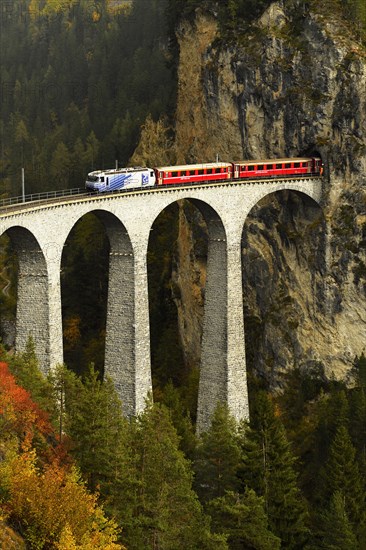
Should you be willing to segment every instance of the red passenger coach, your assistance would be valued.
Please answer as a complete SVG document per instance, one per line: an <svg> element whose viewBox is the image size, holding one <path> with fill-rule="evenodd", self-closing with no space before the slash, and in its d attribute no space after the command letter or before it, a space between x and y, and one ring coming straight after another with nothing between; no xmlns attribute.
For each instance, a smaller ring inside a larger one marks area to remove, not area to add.
<svg viewBox="0 0 366 550"><path fill-rule="evenodd" d="M251 178L256 177L289 176L307 174L317 174L321 173L321 159L315 158L288 158L284 159L274 159L255 161L248 161L234 162L234 178Z"/></svg>
<svg viewBox="0 0 366 550"><path fill-rule="evenodd" d="M187 165L159 167L155 169L157 185L166 185L175 184L194 183L208 181L216 181L232 179L233 175L232 171L233 167L232 163L227 163L220 162L216 163L194 164Z"/></svg>

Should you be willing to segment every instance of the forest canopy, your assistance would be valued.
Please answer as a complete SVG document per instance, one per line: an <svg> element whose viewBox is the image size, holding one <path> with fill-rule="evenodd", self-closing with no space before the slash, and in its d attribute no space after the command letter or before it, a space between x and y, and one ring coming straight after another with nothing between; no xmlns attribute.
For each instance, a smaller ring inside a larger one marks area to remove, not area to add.
<svg viewBox="0 0 366 550"><path fill-rule="evenodd" d="M20 195L21 167L25 167L26 195L30 193L83 186L86 173L93 169L114 167L116 161L125 166L137 144L140 128L148 114L155 120L170 110L174 88L172 74L168 66L167 31L164 15L168 0L123 2L92 1L61 1L19 0L15 2L1 2L0 70L1 75L0 130L1 141L0 158L1 193Z"/></svg>

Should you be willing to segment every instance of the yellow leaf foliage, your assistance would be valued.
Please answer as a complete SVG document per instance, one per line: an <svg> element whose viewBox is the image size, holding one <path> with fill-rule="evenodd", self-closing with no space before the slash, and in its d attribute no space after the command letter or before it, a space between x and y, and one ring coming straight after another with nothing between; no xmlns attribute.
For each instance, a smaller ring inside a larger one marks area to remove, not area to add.
<svg viewBox="0 0 366 550"><path fill-rule="evenodd" d="M8 470L8 490L9 498L6 504L10 519L20 524L25 538L33 548L56 548L60 550L122 550L121 546L115 542L118 535L116 524L105 517L103 511L97 504L97 495L89 494L75 469L67 470L55 462L47 466L41 472L36 466L36 455L34 450L11 459Z"/></svg>

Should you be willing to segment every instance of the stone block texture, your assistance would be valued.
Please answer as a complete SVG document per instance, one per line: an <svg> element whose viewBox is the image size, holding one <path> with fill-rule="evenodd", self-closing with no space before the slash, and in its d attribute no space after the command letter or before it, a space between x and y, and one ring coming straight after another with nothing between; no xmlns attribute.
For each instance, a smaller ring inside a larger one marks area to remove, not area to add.
<svg viewBox="0 0 366 550"><path fill-rule="evenodd" d="M18 296L16 327L16 348L23 351L30 333L36 342L36 351L44 373L63 360L60 273L62 251L70 231L80 218L89 212L97 215L104 225L110 242L110 252L105 371L113 379L122 401L122 406L126 415L135 415L144 408L145 400L151 389L150 342L147 274L147 253L150 231L155 220L166 207L181 199L189 200L201 211L207 223L209 238L207 276L198 405L198 432L208 428L213 410L219 401L227 403L234 416L239 420L249 416L246 376L240 242L246 217L255 204L268 194L285 189L302 192L320 204L322 193L320 180L305 179L279 182L207 185L193 188L146 190L125 194L81 196L45 205L28 203L10 211L0 210L0 235L7 232L18 253L19 265Z"/></svg>

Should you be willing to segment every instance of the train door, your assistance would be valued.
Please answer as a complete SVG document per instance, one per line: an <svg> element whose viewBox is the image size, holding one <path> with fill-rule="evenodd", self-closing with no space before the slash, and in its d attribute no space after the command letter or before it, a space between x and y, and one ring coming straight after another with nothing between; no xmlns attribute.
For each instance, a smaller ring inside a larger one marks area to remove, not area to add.
<svg viewBox="0 0 366 550"><path fill-rule="evenodd" d="M152 170L150 170L150 175L149 182L150 180L150 185L155 185L156 181L155 172Z"/></svg>

